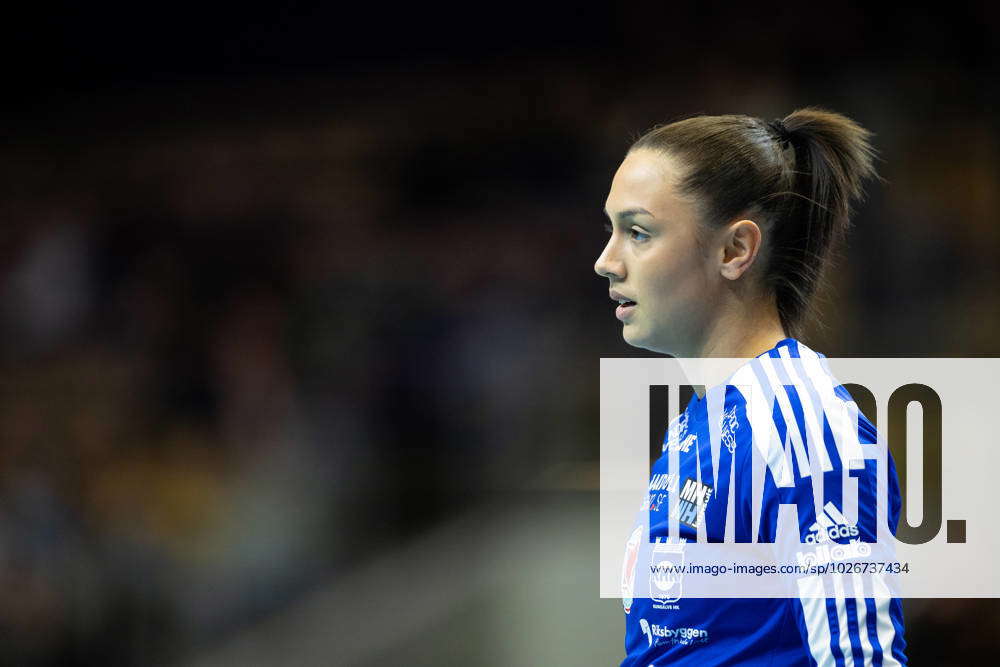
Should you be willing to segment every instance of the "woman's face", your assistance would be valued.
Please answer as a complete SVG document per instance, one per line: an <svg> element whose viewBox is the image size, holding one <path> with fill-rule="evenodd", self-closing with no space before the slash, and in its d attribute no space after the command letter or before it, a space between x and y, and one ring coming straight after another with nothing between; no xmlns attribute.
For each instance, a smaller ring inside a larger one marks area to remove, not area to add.
<svg viewBox="0 0 1000 667"><path fill-rule="evenodd" d="M663 154L646 149L638 149L627 156L615 174L604 210L610 219L610 239L594 266L598 274L609 279L611 295L616 307L615 315L623 322L623 337L629 345L678 356L691 356L701 343L699 338L705 331L722 280L711 248L701 249L696 239L699 217L694 202L679 195L675 189L680 173L675 160ZM617 305L623 299L633 303Z"/></svg>

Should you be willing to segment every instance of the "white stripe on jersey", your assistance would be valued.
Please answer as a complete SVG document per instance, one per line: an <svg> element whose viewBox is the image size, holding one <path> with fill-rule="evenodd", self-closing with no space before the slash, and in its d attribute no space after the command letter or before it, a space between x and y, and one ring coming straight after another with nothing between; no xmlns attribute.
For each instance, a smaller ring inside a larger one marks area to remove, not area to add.
<svg viewBox="0 0 1000 667"><path fill-rule="evenodd" d="M853 654L851 645L845 593L843 584L840 573L834 573L832 576L834 592L834 603L837 623L839 630L839 646L842 654L845 660L845 665L849 665L854 664Z"/></svg>
<svg viewBox="0 0 1000 667"><path fill-rule="evenodd" d="M769 375L771 383L781 387L777 391L784 412L786 403L792 415L791 419L786 418L787 431L797 443L802 443L803 449L807 454L809 472L802 475L811 474L813 490L813 507L815 515L821 515L825 483L824 472L834 469L824 442L816 438L816 430L808 427L812 411L811 404L808 400L811 393L808 387L802 385L790 359L781 357L779 349L779 358L770 357L764 368L775 372ZM802 430L792 408L796 402L803 413L806 429ZM807 401L804 406L799 396L805 396Z"/></svg>
<svg viewBox="0 0 1000 667"><path fill-rule="evenodd" d="M873 649L867 626L867 607L864 593L862 577L857 573L852 574L854 591L854 595L863 660L865 665L871 665L873 661L874 649Z"/></svg>
<svg viewBox="0 0 1000 667"><path fill-rule="evenodd" d="M798 579L799 600L802 607L804 623L806 628L810 652L819 667L835 667L835 663L830 646L831 638L828 619L824 586L821 578L815 575Z"/></svg>
<svg viewBox="0 0 1000 667"><path fill-rule="evenodd" d="M814 446L824 471L833 469L825 443L822 416L813 400L814 390L800 374L792 360L787 346L781 346L778 351L783 361L782 365L787 371L792 384L795 388L801 404L806 424L809 442ZM804 349L804 346L799 345L800 350Z"/></svg>
<svg viewBox="0 0 1000 667"><path fill-rule="evenodd" d="M767 399L767 393L761 385L749 363L736 372L729 381L742 393L747 404L746 412L750 423L754 447L758 450L771 472L777 487L794 487L794 476L790 468L790 462L786 458L784 449L780 441L772 415L772 406ZM749 396L746 392L749 387Z"/></svg>
<svg viewBox="0 0 1000 667"><path fill-rule="evenodd" d="M773 359L769 356L759 358L760 365L766 375L770 387L774 389L774 397L778 402L787 432L790 436L795 453L800 475L804 477L811 476L811 468L799 430L798 423L788 397L773 367Z"/></svg>
<svg viewBox="0 0 1000 667"><path fill-rule="evenodd" d="M864 468L864 457L858 437L857 423L851 424L847 402L836 395L833 379L820 365L818 355L807 347L800 345L799 350L804 369L816 388L840 454L842 464L845 468L854 469Z"/></svg>
<svg viewBox="0 0 1000 667"><path fill-rule="evenodd" d="M884 667L901 667L900 662L893 656L892 647L895 637L895 628L892 622L890 610L891 596L889 590L880 574L874 574L872 578L874 598L876 611L876 627L878 640L882 651Z"/></svg>

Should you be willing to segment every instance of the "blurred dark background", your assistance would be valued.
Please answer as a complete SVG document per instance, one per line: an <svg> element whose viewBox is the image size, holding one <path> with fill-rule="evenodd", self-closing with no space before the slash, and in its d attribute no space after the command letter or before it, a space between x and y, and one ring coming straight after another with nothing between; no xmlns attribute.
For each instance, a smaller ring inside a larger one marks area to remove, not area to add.
<svg viewBox="0 0 1000 667"><path fill-rule="evenodd" d="M823 319L803 340L829 356L994 356L1000 353L1000 269L997 4L954 2L929 14L904 7L630 3L613 7L319 5L113 5L11 9L3 23L0 193L0 663L21 665L300 664L616 664L622 654L621 602L597 597L598 366L600 357L642 355L625 345L593 263L604 244L602 203L630 140L653 125L697 113L744 113L773 119L810 104L845 113L874 132L884 184L873 184L822 304ZM971 665L997 650L1000 608L995 600L907 600L907 632L913 664Z"/></svg>

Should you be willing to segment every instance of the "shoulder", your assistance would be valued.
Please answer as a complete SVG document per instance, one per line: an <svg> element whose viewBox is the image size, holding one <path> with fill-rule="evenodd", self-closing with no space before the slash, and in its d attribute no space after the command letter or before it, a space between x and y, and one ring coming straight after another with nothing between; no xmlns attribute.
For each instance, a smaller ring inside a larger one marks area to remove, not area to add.
<svg viewBox="0 0 1000 667"><path fill-rule="evenodd" d="M823 470L839 467L842 461L862 458L859 441L874 442L874 428L859 410L849 393L834 376L825 356L794 339L786 339L782 344L745 364L729 380L741 394L745 403L745 419L763 442L759 445L778 458L789 444L798 459L804 460L810 450L817 452Z"/></svg>
<svg viewBox="0 0 1000 667"><path fill-rule="evenodd" d="M826 357L794 339L787 339L777 347L745 364L731 378L729 382L737 387L752 410L763 405L768 416L775 414L774 407L818 414L843 410L846 405L855 403L849 393L833 375Z"/></svg>

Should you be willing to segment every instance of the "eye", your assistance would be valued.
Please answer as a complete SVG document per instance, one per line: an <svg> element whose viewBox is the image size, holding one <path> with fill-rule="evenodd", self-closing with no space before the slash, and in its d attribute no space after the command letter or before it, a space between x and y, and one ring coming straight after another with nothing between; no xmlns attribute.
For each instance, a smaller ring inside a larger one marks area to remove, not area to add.
<svg viewBox="0 0 1000 667"><path fill-rule="evenodd" d="M630 237L634 240L639 242L643 242L649 239L649 235L641 230L634 228L630 228L629 231Z"/></svg>

